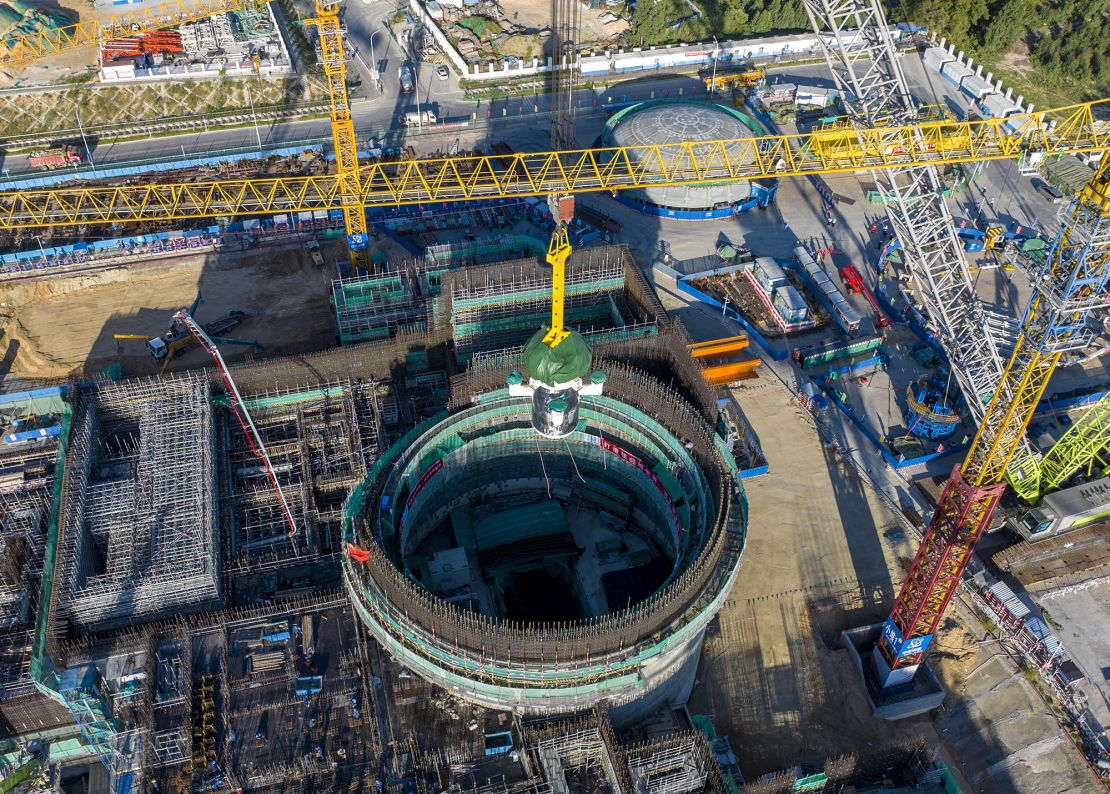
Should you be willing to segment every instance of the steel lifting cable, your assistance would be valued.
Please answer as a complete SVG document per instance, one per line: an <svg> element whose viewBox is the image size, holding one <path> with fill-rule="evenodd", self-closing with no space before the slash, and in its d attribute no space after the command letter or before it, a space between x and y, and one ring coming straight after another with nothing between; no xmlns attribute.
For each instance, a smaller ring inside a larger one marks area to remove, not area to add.
<svg viewBox="0 0 1110 794"><path fill-rule="evenodd" d="M548 499L552 499L550 480L547 473L542 453L542 449L539 444L538 438L534 438L541 466L545 479L547 490Z"/></svg>
<svg viewBox="0 0 1110 794"><path fill-rule="evenodd" d="M562 440L567 449L568 455L571 461L577 476L583 483L587 483L587 482L580 472L575 459L568 442L565 437Z"/></svg>

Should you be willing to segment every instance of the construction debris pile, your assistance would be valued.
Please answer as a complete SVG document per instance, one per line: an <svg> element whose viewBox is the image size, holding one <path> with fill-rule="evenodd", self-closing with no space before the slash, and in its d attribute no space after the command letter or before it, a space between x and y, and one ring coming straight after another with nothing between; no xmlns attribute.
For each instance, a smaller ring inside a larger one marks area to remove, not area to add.
<svg viewBox="0 0 1110 794"><path fill-rule="evenodd" d="M550 22L543 14L536 14L522 3L482 0L478 3L456 4L449 2L432 2L427 5L428 12L467 62L477 64L500 60L511 64L523 59L528 66L533 56L543 62L549 54ZM595 49L614 42L631 26L627 20L610 12L582 8L582 42Z"/></svg>

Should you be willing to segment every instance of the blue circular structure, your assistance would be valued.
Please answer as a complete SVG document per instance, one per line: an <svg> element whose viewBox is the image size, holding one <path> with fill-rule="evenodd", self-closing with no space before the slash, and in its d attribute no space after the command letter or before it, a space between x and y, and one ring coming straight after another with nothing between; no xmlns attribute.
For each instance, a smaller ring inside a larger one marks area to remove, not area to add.
<svg viewBox="0 0 1110 794"><path fill-rule="evenodd" d="M956 410L955 401L948 397L944 390L931 384L913 383L908 387L906 392L907 408L904 418L910 434L920 438L929 439L946 438L954 433L961 419Z"/></svg>
<svg viewBox="0 0 1110 794"><path fill-rule="evenodd" d="M729 162L735 165L751 161L751 149L736 140L763 134L756 122L745 114L726 106L686 100L654 100L637 104L618 112L607 122L601 137L605 147L665 145L686 142L707 142L696 150L707 158L714 156L713 141L734 141L724 147ZM688 185L654 186L621 192L616 199L651 215L686 220L699 220L726 217L748 204L773 200L773 187L766 184L756 185L744 179Z"/></svg>

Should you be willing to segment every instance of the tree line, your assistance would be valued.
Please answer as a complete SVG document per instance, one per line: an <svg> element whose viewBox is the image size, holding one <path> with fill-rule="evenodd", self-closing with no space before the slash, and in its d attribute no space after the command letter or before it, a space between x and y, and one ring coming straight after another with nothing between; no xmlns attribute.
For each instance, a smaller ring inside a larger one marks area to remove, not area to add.
<svg viewBox="0 0 1110 794"><path fill-rule="evenodd" d="M1079 81L1088 85L1093 94L1110 92L1110 0L887 0L888 17L894 21L909 21L925 25L975 56L977 60L992 61L1024 41L1032 63L1057 81ZM692 0L702 14L696 14L685 0L639 0L625 44L648 45L709 40L712 36L740 38L811 30L801 0Z"/></svg>

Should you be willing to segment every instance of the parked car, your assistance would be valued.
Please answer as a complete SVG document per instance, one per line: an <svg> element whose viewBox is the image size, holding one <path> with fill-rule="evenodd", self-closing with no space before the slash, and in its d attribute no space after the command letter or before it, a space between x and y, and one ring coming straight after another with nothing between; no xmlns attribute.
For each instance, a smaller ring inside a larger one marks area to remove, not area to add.
<svg viewBox="0 0 1110 794"><path fill-rule="evenodd" d="M1063 194L1055 187L1040 179L1033 179L1032 183L1037 192L1054 204L1062 203L1063 199Z"/></svg>
<svg viewBox="0 0 1110 794"><path fill-rule="evenodd" d="M436 73L437 77L441 80L448 80L450 76L450 70L445 66L441 65L436 69Z"/></svg>

